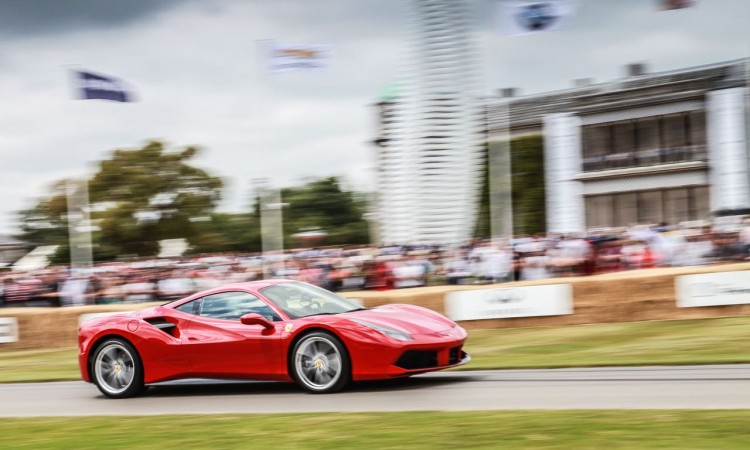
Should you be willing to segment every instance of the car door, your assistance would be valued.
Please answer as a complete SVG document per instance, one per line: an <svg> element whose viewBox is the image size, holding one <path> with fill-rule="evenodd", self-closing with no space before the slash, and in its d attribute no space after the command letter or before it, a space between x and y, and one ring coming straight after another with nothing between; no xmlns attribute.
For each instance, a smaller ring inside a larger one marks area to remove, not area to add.
<svg viewBox="0 0 750 450"><path fill-rule="evenodd" d="M189 324L183 336L183 345L193 370L197 376L226 377L268 377L286 371L285 355L282 355L280 338L282 329L281 319L275 311L255 295L242 291L228 291L210 295L197 299L190 304L180 305L183 311L192 313L196 316ZM275 325L275 329L267 329L260 325L245 325L240 322L240 316L249 313L257 313L265 317Z"/></svg>

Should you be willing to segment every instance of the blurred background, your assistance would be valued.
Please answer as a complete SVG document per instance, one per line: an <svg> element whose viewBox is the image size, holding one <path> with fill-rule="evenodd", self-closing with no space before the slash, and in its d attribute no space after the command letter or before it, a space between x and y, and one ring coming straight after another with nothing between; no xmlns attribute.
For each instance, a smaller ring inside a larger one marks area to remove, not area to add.
<svg viewBox="0 0 750 450"><path fill-rule="evenodd" d="M296 278L332 289L392 289L437 284L474 284L748 260L750 245L750 99L747 86L750 79L750 3L743 0L519 1L460 0L300 1L33 1L5 1L0 8L0 99L0 297L5 305L139 302L175 298L224 283L270 277Z"/></svg>

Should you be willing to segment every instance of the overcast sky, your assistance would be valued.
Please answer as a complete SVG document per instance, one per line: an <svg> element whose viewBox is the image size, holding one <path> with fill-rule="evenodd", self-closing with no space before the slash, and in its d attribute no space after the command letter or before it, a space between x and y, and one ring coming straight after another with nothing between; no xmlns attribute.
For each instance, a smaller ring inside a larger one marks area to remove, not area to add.
<svg viewBox="0 0 750 450"><path fill-rule="evenodd" d="M15 231L15 211L31 205L55 179L93 174L94 164L117 148L135 148L152 139L162 139L175 149L194 144L204 150L197 164L224 179L227 187L222 211L247 210L252 179L266 177L278 186L290 185L304 177L343 176L352 189L373 190L373 149L368 142L376 130L373 103L386 84L399 75L408 57L410 0L75 0L1 0L0 5L0 234ZM622 77L624 64L645 61L652 72L747 57L750 53L750 0L697 0L695 8L656 13L656 0L581 0L577 15L566 29L529 36L507 37L496 28L491 0L469 0L473 8L473 26L479 59L477 66L485 93L513 85L526 94L570 87L575 78L593 78L598 82ZM258 41L274 38L283 43L332 45L334 55L326 72L267 75L259 58ZM134 86L139 101L133 103L74 100L69 71L71 65L119 77Z"/></svg>

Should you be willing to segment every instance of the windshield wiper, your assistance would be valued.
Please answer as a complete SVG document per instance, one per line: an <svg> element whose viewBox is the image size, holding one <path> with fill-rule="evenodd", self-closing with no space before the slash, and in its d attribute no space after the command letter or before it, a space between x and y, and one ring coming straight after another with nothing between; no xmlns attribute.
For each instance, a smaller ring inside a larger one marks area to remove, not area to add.
<svg viewBox="0 0 750 450"><path fill-rule="evenodd" d="M353 309L346 312L353 312L357 311L368 310L369 308L364 307L360 307L355 309Z"/></svg>

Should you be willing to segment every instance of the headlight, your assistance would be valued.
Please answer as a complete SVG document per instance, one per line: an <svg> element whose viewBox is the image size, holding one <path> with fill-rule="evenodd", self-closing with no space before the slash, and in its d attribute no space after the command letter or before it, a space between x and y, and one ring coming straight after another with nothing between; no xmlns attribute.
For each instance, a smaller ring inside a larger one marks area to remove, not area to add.
<svg viewBox="0 0 750 450"><path fill-rule="evenodd" d="M402 341L408 341L414 339L408 334L392 328L380 325L375 324L359 319L349 319L355 322L366 327L373 329L386 335L394 339Z"/></svg>

